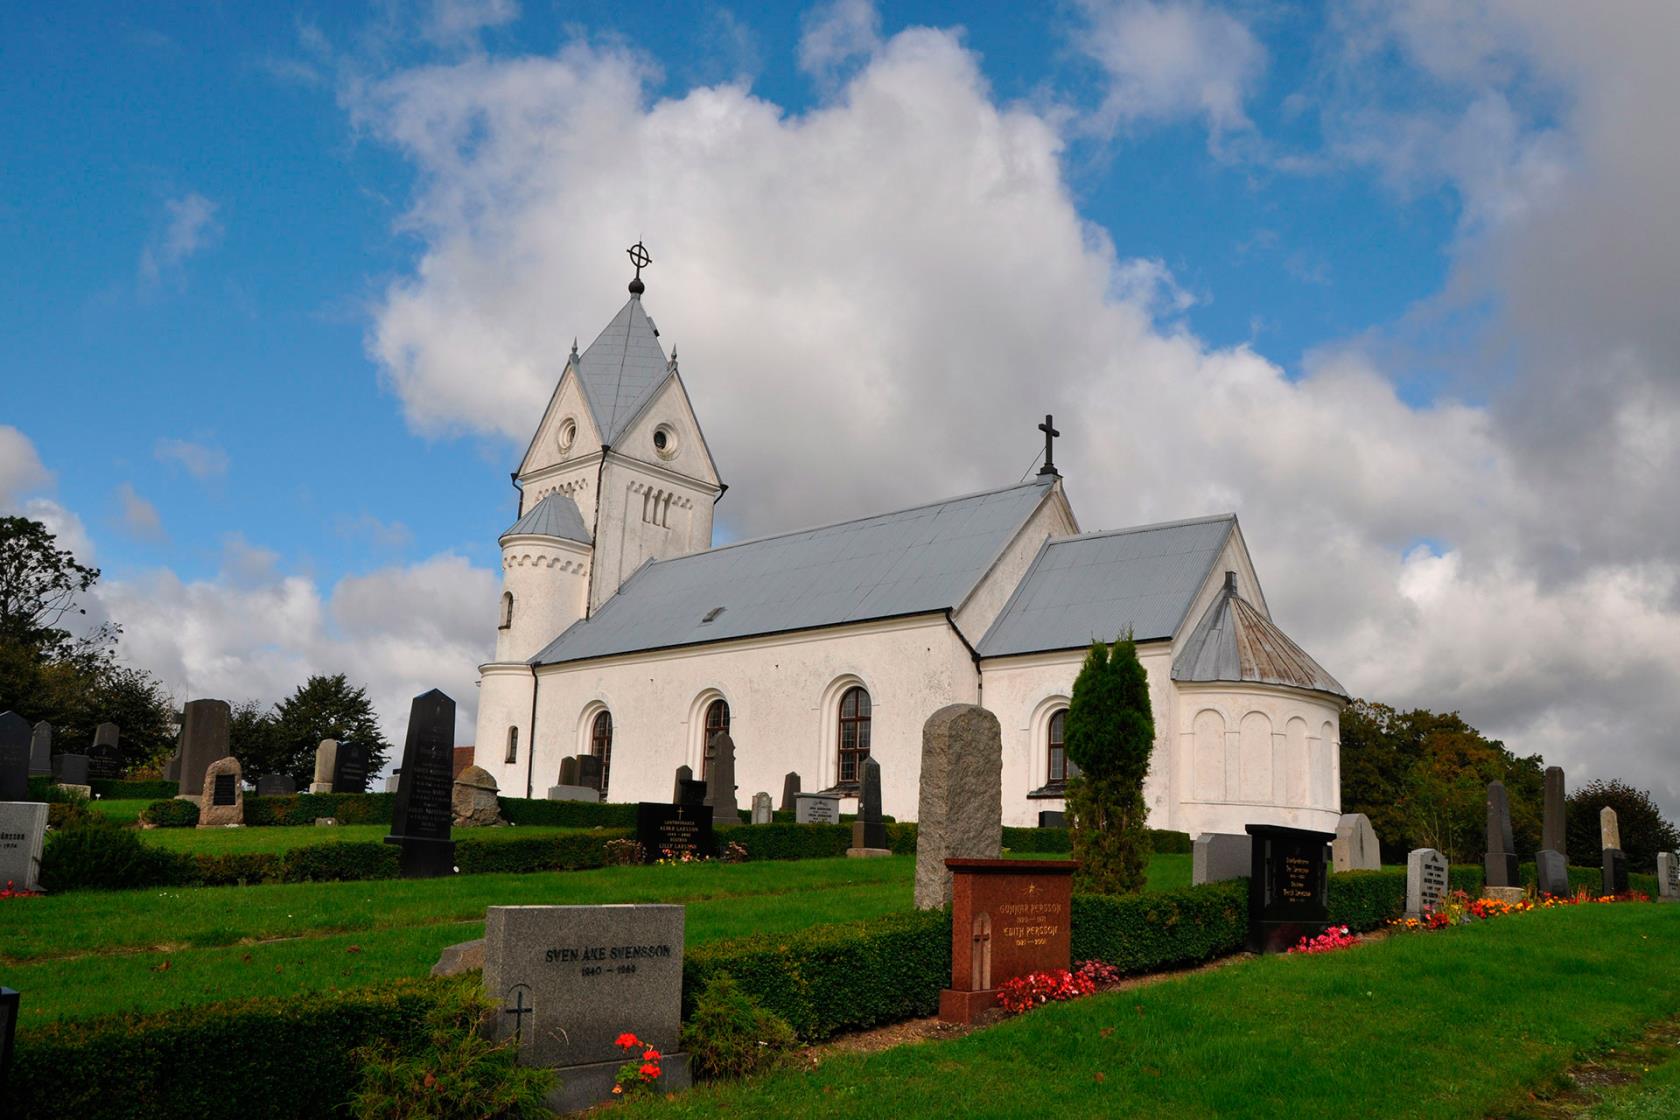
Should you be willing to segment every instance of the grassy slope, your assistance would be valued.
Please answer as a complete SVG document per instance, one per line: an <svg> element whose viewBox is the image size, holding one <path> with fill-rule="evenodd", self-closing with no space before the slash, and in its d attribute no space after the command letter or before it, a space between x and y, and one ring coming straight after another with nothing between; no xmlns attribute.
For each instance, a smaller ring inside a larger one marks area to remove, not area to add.
<svg viewBox="0 0 1680 1120"><path fill-rule="evenodd" d="M1633 1085L1610 1090L1603 1101L1585 1113L1584 1120L1671 1120L1680 1115L1680 1059L1672 1059L1651 1072L1639 1082Z"/></svg>
<svg viewBox="0 0 1680 1120"><path fill-rule="evenodd" d="M1415 1118L1479 1118L1565 1067L1577 1052L1635 1032L1650 1020L1680 1012L1680 975L1671 965L1680 943L1680 908L1620 904L1538 913L1439 934L1405 936L1331 956L1266 958L1033 1013L956 1041L910 1046L876 1054L832 1057L813 1073L793 1073L634 1106L625 1118L753 1115L934 1117L1113 1116L1153 1118L1389 1116Z"/></svg>

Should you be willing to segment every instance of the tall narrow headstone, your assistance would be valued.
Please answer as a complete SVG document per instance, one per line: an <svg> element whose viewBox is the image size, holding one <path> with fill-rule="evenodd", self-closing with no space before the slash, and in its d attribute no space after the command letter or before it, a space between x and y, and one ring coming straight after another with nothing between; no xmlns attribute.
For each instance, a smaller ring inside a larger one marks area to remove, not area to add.
<svg viewBox="0 0 1680 1120"><path fill-rule="evenodd" d="M180 736L179 759L179 796L197 798L203 793L203 781L210 764L229 755L231 712L226 700L200 699L188 702L185 706Z"/></svg>
<svg viewBox="0 0 1680 1120"><path fill-rule="evenodd" d="M879 763L872 757L866 757L860 767L859 815L853 826L852 846L846 853L848 857L857 858L885 857L891 855L882 818L882 801Z"/></svg>
<svg viewBox="0 0 1680 1120"><path fill-rule="evenodd" d="M773 823L773 803L769 792L761 792L754 795L752 802L752 810L751 823L757 825Z"/></svg>
<svg viewBox="0 0 1680 1120"><path fill-rule="evenodd" d="M1600 812L1602 859L1602 890L1605 895L1621 895L1629 892L1627 858L1620 846L1619 824L1615 810L1605 806Z"/></svg>
<svg viewBox="0 0 1680 1120"><path fill-rule="evenodd" d="M713 755L707 770L707 803L713 808L714 826L738 825L741 821L737 798L735 776L735 747L729 732L720 732L712 739Z"/></svg>
<svg viewBox="0 0 1680 1120"><path fill-rule="evenodd" d="M1419 918L1440 909L1448 890L1448 862L1441 852L1432 848L1413 849L1408 855L1407 876L1407 898L1405 918Z"/></svg>
<svg viewBox="0 0 1680 1120"><path fill-rule="evenodd" d="M314 774L309 789L309 793L320 794L333 792L333 780L339 746L338 740L322 739L316 749Z"/></svg>
<svg viewBox="0 0 1680 1120"><path fill-rule="evenodd" d="M8 711L0 715L0 802L23 802L28 800L28 781L30 769L32 729L26 719L14 712Z"/></svg>
<svg viewBox="0 0 1680 1120"><path fill-rule="evenodd" d="M361 794L366 792L371 760L369 748L363 744L351 741L339 743L332 772L332 792L336 794Z"/></svg>
<svg viewBox="0 0 1680 1120"><path fill-rule="evenodd" d="M1621 850L1618 815L1614 809L1609 807L1603 807L1600 812L1601 834L1601 848Z"/></svg>
<svg viewBox="0 0 1680 1120"><path fill-rule="evenodd" d="M1502 782L1495 780L1487 786L1487 848L1485 858L1485 882L1488 887L1511 888L1520 886L1507 793Z"/></svg>
<svg viewBox="0 0 1680 1120"><path fill-rule="evenodd" d="M51 761L51 751L53 728L51 724L45 721L40 721L33 726L31 739L29 771L31 776L50 776L52 772Z"/></svg>
<svg viewBox="0 0 1680 1120"><path fill-rule="evenodd" d="M1542 849L1554 851L1567 858L1565 776L1562 767L1552 766L1545 769L1542 829Z"/></svg>
<svg viewBox="0 0 1680 1120"><path fill-rule="evenodd" d="M89 777L93 780L114 780L120 778L123 770L120 749L120 729L116 723L106 722L97 726L93 743L89 749Z"/></svg>
<svg viewBox="0 0 1680 1120"><path fill-rule="evenodd" d="M1380 870L1381 864L1379 841L1367 815L1362 814L1345 814L1340 817L1335 839L1332 845L1333 868L1338 873L1362 870Z"/></svg>
<svg viewBox="0 0 1680 1120"><path fill-rule="evenodd" d="M977 705L953 704L937 710L923 725L914 897L917 909L944 908L952 899L952 877L946 859L1001 859L1002 759L1001 728L996 715Z"/></svg>
<svg viewBox="0 0 1680 1120"><path fill-rule="evenodd" d="M802 790L801 776L796 772L790 772L785 775L781 802L779 807L782 812L793 812L796 808L796 798Z"/></svg>
<svg viewBox="0 0 1680 1120"><path fill-rule="evenodd" d="M451 840L453 777L453 746L456 703L436 688L415 698L412 703L390 833L384 842L401 845L400 867L403 877L435 877L453 873L455 843Z"/></svg>

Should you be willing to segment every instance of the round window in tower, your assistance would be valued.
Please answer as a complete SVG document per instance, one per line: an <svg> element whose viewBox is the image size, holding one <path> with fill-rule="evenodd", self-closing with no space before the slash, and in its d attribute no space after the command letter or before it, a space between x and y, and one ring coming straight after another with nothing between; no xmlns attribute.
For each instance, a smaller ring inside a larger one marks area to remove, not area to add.
<svg viewBox="0 0 1680 1120"><path fill-rule="evenodd" d="M676 454L677 442L674 430L668 425L661 425L654 431L652 439L656 453L663 459L670 459Z"/></svg>
<svg viewBox="0 0 1680 1120"><path fill-rule="evenodd" d="M569 451L575 442L577 426L575 420L567 418L560 425L557 437L558 447L562 453Z"/></svg>

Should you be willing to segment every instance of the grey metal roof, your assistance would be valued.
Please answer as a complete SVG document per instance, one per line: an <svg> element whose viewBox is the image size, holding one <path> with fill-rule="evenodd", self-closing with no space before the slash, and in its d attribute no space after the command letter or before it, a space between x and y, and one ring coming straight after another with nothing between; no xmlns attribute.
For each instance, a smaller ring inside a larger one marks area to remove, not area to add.
<svg viewBox="0 0 1680 1120"><path fill-rule="evenodd" d="M535 664L547 664L952 609L964 600L1050 491L1053 479L1036 479L1028 483L892 513L745 542L643 565L593 616L572 625L531 660Z"/></svg>
<svg viewBox="0 0 1680 1120"><path fill-rule="evenodd" d="M1307 689L1349 698L1343 687L1260 611L1237 594L1233 579L1229 579L1180 649L1172 670L1172 679L1187 682L1251 682Z"/></svg>
<svg viewBox="0 0 1680 1120"><path fill-rule="evenodd" d="M545 496L533 509L518 520L502 534L503 538L514 535L540 535L575 541L587 544L591 543L591 535L574 501L566 494L556 491Z"/></svg>
<svg viewBox="0 0 1680 1120"><path fill-rule="evenodd" d="M1093 640L1112 641L1130 628L1138 641L1170 638L1177 632L1237 522L1233 514L1088 534L1048 541L977 649L984 658L1088 646Z"/></svg>
<svg viewBox="0 0 1680 1120"><path fill-rule="evenodd" d="M671 373L659 340L657 330L643 308L639 297L633 295L579 358L577 365L580 381L597 428L606 444L614 446L647 398Z"/></svg>

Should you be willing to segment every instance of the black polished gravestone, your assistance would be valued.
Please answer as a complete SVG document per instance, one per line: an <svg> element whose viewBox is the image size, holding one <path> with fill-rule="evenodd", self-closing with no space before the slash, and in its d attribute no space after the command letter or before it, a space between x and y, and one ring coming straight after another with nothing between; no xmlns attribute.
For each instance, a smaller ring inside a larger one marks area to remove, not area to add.
<svg viewBox="0 0 1680 1120"><path fill-rule="evenodd" d="M276 796L291 796L297 793L295 780L288 775L277 775L269 774L260 776L256 782L255 789L256 795L265 797Z"/></svg>
<svg viewBox="0 0 1680 1120"><path fill-rule="evenodd" d="M888 849L888 842L884 823L882 819L882 795L879 763L872 757L864 757L860 769L859 815L853 826L852 851L884 851Z"/></svg>
<svg viewBox="0 0 1680 1120"><path fill-rule="evenodd" d="M452 765L456 705L452 699L435 689L413 699L393 814L391 831L384 842L401 845L400 869L404 878L435 877L453 873L455 844L451 838L453 780Z"/></svg>
<svg viewBox="0 0 1680 1120"><path fill-rule="evenodd" d="M1602 853L1602 892L1606 895L1624 895L1629 893L1630 888L1627 858L1623 851L1616 849L1604 849Z"/></svg>
<svg viewBox="0 0 1680 1120"><path fill-rule="evenodd" d="M706 781L689 778L679 778L677 782L677 804L698 807L704 805L708 785Z"/></svg>
<svg viewBox="0 0 1680 1120"><path fill-rule="evenodd" d="M0 802L20 802L29 800L28 787L32 730L28 721L14 712L8 711L0 715Z"/></svg>
<svg viewBox="0 0 1680 1120"><path fill-rule="evenodd" d="M1259 953L1284 952L1304 937L1310 938L1322 933L1328 922L1327 892L1329 847L1335 834L1268 825L1248 825L1246 831L1252 839L1249 893L1248 951Z"/></svg>
<svg viewBox="0 0 1680 1120"><path fill-rule="evenodd" d="M120 729L115 723L105 722L96 728L94 741L88 751L88 773L90 780L118 780L122 775L123 770L120 748Z"/></svg>
<svg viewBox="0 0 1680 1120"><path fill-rule="evenodd" d="M53 772L55 783L63 785L88 785L88 757L84 754L66 753L53 756Z"/></svg>
<svg viewBox="0 0 1680 1120"><path fill-rule="evenodd" d="M370 766L370 754L368 746L353 742L340 742L337 748L333 771L332 790L333 794L361 794L366 792Z"/></svg>
<svg viewBox="0 0 1680 1120"><path fill-rule="evenodd" d="M637 809L637 840L642 849L644 862L653 863L660 859L707 858L715 856L717 852L710 807L698 804L669 804L653 802L639 802Z"/></svg>

